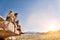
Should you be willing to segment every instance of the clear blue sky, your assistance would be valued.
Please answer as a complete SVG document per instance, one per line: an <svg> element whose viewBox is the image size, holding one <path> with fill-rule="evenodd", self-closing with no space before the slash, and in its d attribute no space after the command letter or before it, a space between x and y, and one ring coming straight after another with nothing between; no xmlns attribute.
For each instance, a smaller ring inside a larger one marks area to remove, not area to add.
<svg viewBox="0 0 60 40"><path fill-rule="evenodd" d="M29 31L39 32L48 31L50 26L54 26L52 27L56 26L58 26L56 27L60 29L60 1L58 0L0 0L0 15L4 17L5 18L10 10L12 10L15 14L15 12L19 13L19 15L17 19L21 20L20 21L20 23L22 27L22 29L24 32Z"/></svg>

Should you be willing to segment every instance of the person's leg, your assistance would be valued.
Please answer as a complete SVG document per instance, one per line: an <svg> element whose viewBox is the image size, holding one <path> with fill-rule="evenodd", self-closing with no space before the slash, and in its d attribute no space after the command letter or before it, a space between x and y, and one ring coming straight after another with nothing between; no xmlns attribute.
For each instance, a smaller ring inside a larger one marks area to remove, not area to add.
<svg viewBox="0 0 60 40"><path fill-rule="evenodd" d="M15 22L11 22L14 24L14 32L18 31L17 30L17 26Z"/></svg>
<svg viewBox="0 0 60 40"><path fill-rule="evenodd" d="M17 29L19 32L20 35L21 33L21 28Z"/></svg>

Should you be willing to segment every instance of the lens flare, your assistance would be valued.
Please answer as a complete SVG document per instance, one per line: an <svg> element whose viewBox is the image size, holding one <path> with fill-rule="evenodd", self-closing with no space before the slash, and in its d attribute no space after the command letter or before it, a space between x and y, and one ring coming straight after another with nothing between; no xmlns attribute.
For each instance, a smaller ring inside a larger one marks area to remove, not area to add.
<svg viewBox="0 0 60 40"><path fill-rule="evenodd" d="M52 25L49 26L49 30L51 31L55 31L59 29L58 28L57 26L52 24Z"/></svg>

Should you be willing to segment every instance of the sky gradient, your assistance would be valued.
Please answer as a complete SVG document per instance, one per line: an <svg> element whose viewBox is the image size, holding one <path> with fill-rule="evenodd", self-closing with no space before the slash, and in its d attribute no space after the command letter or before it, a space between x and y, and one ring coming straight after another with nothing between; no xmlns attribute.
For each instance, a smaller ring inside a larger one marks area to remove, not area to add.
<svg viewBox="0 0 60 40"><path fill-rule="evenodd" d="M29 31L34 32L32 31L37 32L45 32L49 30L51 28L48 28L52 25L57 26L57 27L60 31L60 0L0 0L0 15L4 17L5 18L10 10L12 10L14 14L15 12L19 13L18 18L16 19L20 20L20 24L22 28L22 31L26 32Z"/></svg>

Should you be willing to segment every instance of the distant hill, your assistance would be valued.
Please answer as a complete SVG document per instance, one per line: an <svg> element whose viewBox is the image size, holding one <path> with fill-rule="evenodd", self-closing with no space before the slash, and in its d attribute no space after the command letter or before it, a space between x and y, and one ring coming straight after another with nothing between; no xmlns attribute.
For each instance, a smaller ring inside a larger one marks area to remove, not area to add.
<svg viewBox="0 0 60 40"><path fill-rule="evenodd" d="M24 32L21 34L59 34L60 32L60 30L56 30L58 31L54 31L42 32Z"/></svg>

